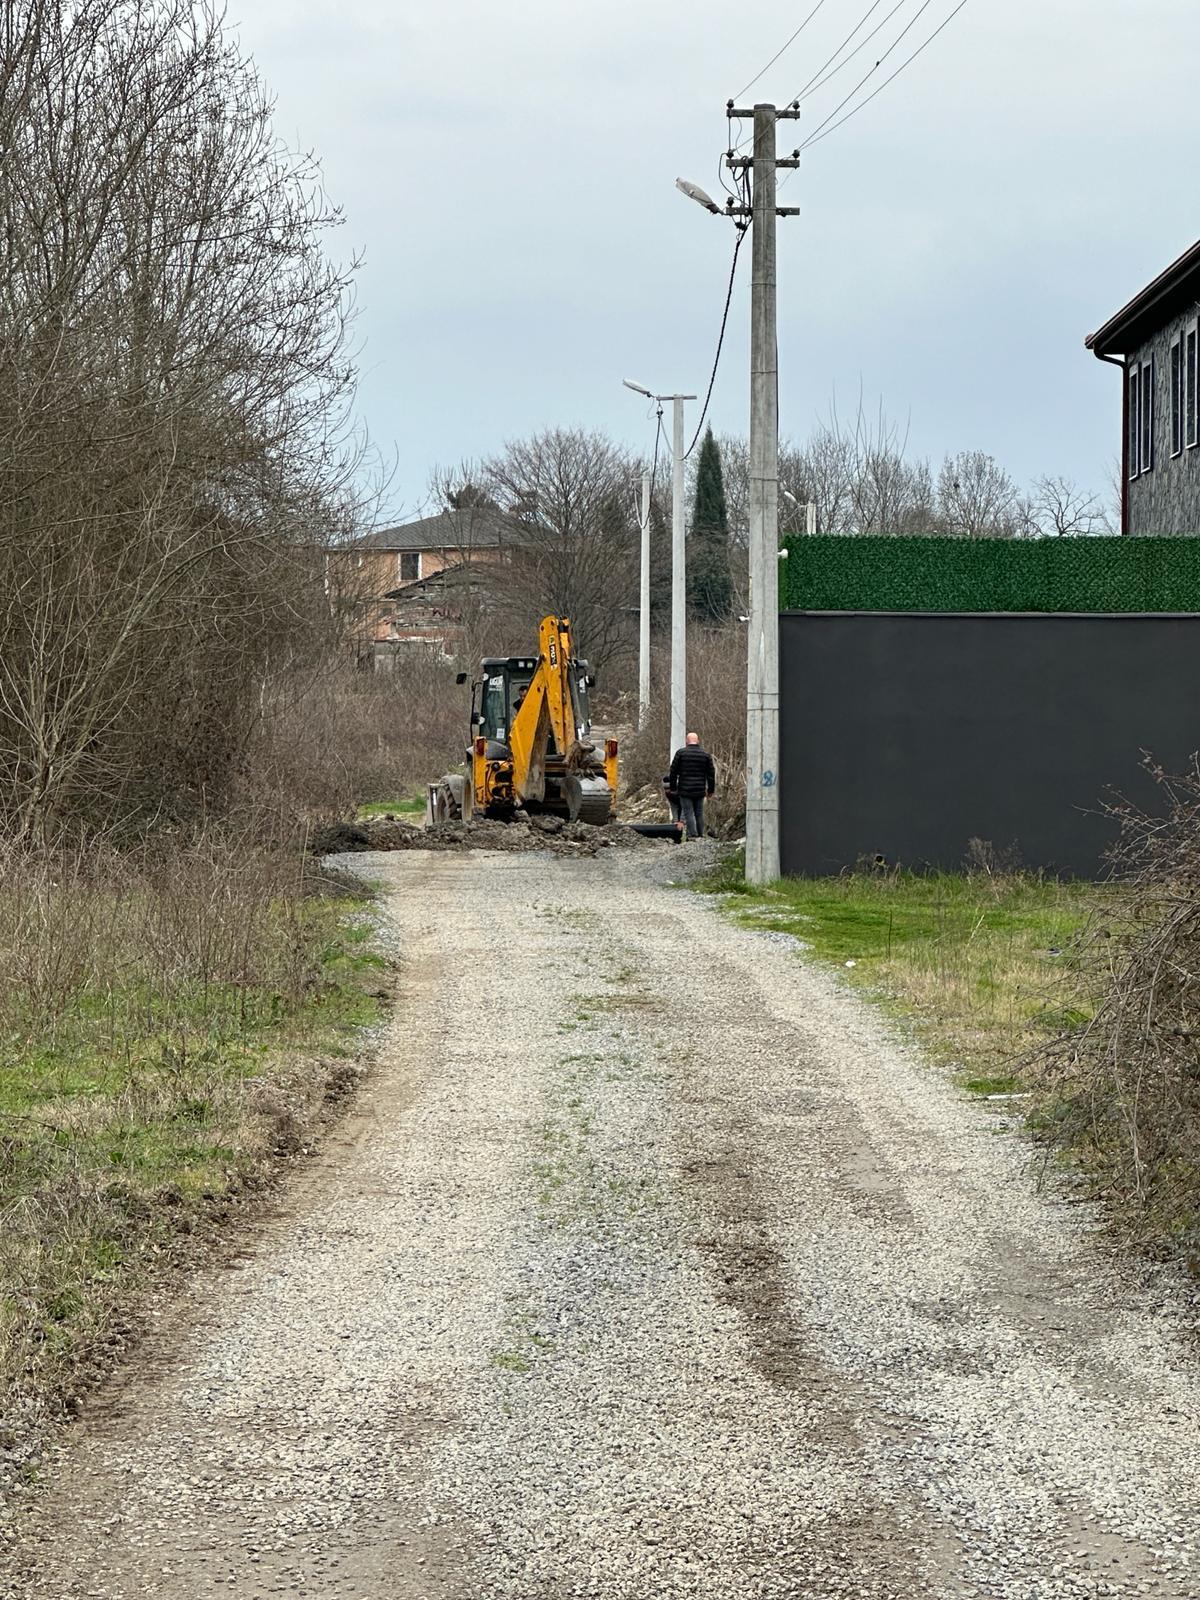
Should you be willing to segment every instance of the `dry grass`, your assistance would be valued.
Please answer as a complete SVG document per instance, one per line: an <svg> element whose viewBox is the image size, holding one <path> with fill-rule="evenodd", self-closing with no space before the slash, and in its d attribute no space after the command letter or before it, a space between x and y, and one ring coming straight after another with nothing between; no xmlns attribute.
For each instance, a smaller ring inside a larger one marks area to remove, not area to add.
<svg viewBox="0 0 1200 1600"><path fill-rule="evenodd" d="M263 1180L276 1158L300 1146L330 1086L344 1073L349 1029L375 1016L378 960L363 947L369 928L348 918L357 902L305 893L296 854L250 850L211 835L186 847L129 858L95 851L41 858L10 851L0 855L0 1392L9 1448L43 1416L72 1398L124 1327L131 1298L150 1267L239 1190Z"/></svg>
<svg viewBox="0 0 1200 1600"><path fill-rule="evenodd" d="M1116 861L1126 887L1122 915L1098 922L1083 952L1085 975L1094 1002L1089 1014L1038 1053L1034 1064L1044 1133L1070 1152L1070 1158L1129 1231L1143 1243L1170 1249L1200 1263L1200 760L1188 772L1173 778L1150 765L1164 798L1161 811L1150 816L1122 803L1109 808L1123 829Z"/></svg>
<svg viewBox="0 0 1200 1600"><path fill-rule="evenodd" d="M315 821L349 817L364 803L391 802L411 792L424 794L425 784L463 761L469 736L470 689L455 684L455 666L433 652L417 651L399 659L394 672L368 673L347 662L311 681L284 688L265 707L238 800L240 806L274 817L283 809Z"/></svg>
<svg viewBox="0 0 1200 1600"><path fill-rule="evenodd" d="M718 837L739 838L745 830L745 778L746 634L744 625L732 623L720 628L690 627L688 645L688 728L698 732L703 746L712 754L717 774L716 794L706 807L706 828ZM623 782L630 793L648 792L661 800L661 781L670 766L669 652L662 646L652 654L652 709L645 731L626 742L623 751ZM666 802L662 803L663 821L667 816Z"/></svg>

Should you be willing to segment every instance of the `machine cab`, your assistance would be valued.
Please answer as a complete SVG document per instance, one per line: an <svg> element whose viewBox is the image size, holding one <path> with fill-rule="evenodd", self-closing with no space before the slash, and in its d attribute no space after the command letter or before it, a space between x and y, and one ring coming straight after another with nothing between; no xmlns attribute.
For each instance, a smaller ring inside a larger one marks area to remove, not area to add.
<svg viewBox="0 0 1200 1600"><path fill-rule="evenodd" d="M475 686L473 695L472 724L474 735L486 738L490 744L507 745L513 717L520 707L537 667L537 658L485 658L482 664L482 674Z"/></svg>
<svg viewBox="0 0 1200 1600"><path fill-rule="evenodd" d="M536 657L484 658L480 677L473 689L472 720L473 737L485 737L488 743L506 747L504 751L488 752L493 758L506 753L512 722L520 709L538 666ZM585 662L578 662L569 677L577 739L587 739L591 726L588 688L594 681Z"/></svg>

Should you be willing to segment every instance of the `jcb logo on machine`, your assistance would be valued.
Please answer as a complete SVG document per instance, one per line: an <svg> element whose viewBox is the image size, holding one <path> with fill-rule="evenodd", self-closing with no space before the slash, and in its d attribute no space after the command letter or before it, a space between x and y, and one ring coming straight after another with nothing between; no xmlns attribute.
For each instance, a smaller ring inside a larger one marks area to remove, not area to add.
<svg viewBox="0 0 1200 1600"><path fill-rule="evenodd" d="M555 643L551 642L549 648L549 662L551 667L556 667L558 659L557 648Z"/></svg>

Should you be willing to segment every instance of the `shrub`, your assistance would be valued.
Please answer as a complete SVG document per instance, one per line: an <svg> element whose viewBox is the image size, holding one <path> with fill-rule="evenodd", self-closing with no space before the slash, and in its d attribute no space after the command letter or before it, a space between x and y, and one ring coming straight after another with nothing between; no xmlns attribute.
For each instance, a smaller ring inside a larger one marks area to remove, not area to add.
<svg viewBox="0 0 1200 1600"><path fill-rule="evenodd" d="M1154 1240L1170 1240L1194 1255L1200 1247L1200 764L1174 778L1151 766L1165 799L1165 815L1150 815L1122 802L1110 807L1122 830L1113 865L1129 892L1119 920L1110 916L1092 930L1082 953L1093 993L1094 1013L1040 1051L1033 1064L1040 1090L1040 1118L1047 1133L1060 1140L1135 1231Z"/></svg>

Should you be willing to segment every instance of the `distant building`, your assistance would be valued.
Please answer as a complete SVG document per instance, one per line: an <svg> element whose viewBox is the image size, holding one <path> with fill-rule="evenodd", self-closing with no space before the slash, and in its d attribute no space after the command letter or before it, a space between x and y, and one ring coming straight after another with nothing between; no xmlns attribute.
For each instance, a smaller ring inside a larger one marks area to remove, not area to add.
<svg viewBox="0 0 1200 1600"><path fill-rule="evenodd" d="M1200 358L1200 245L1199 241L1085 341L1099 359L1120 367L1123 374L1123 408L1122 533L1134 535L1200 535L1200 397L1198 365Z"/></svg>
<svg viewBox="0 0 1200 1600"><path fill-rule="evenodd" d="M374 638L373 653L375 670L388 670L408 651L420 646L445 656L459 656L467 642L472 627L485 612L490 598L489 577L493 562L454 562L423 578L406 583L382 597L384 621Z"/></svg>
<svg viewBox="0 0 1200 1600"><path fill-rule="evenodd" d="M398 648L417 644L452 651L460 634L463 605L477 603L489 569L528 542L527 526L493 506L482 504L447 510L406 524L373 532L355 541L338 558L340 592L354 611L361 658L381 663L392 658Z"/></svg>

